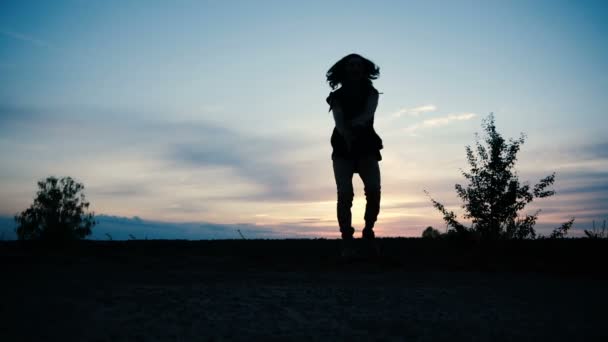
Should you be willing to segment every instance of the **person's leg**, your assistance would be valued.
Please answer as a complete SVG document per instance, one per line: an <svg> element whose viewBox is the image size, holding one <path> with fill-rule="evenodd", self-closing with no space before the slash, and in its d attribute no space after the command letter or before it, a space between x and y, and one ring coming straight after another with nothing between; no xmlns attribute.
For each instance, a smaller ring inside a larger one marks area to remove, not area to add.
<svg viewBox="0 0 608 342"><path fill-rule="evenodd" d="M341 233L342 233L342 238L347 239L352 238L354 231L352 227L352 218L351 209L354 195L352 181L354 170L354 162L350 160L336 158L333 162L333 167L337 190L337 217Z"/></svg>
<svg viewBox="0 0 608 342"><path fill-rule="evenodd" d="M365 227L363 231L363 238L374 238L373 228L380 210L381 183L379 163L374 157L366 157L358 160L357 166L359 174L364 184L364 188L366 199L366 206L364 218L365 220Z"/></svg>

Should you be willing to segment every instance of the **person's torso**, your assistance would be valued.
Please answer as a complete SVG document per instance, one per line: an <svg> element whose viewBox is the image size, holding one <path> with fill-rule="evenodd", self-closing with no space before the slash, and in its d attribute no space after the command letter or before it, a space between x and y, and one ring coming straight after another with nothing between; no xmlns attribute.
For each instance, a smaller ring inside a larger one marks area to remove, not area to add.
<svg viewBox="0 0 608 342"><path fill-rule="evenodd" d="M346 144L343 137L335 127L332 133L331 142L333 149L332 158L338 156L344 158L354 158L369 155L377 156L378 161L382 159L379 150L383 148L382 140L375 131L373 126L374 122L372 115L370 120L364 124L357 127L355 133L356 137L350 151L346 148ZM370 98L378 93L376 89L371 85L357 89L342 87L335 91L331 92L326 101L331 105L336 103L340 105L345 120L349 126L351 121L355 119L365 111Z"/></svg>
<svg viewBox="0 0 608 342"><path fill-rule="evenodd" d="M328 100L332 101L336 101L341 107L345 121L350 122L363 113L366 109L368 102L373 95L378 93L376 89L370 84L364 84L366 85L355 87L357 86L343 86L329 94ZM371 121L371 122L367 124L373 126L373 115Z"/></svg>

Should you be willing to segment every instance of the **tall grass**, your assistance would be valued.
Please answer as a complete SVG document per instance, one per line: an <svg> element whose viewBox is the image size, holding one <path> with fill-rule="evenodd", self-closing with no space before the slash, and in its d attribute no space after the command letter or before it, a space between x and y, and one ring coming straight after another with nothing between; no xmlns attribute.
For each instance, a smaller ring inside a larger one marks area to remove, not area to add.
<svg viewBox="0 0 608 342"><path fill-rule="evenodd" d="M592 230L584 230L585 235L589 238L594 239L604 239L608 238L608 231L606 225L606 220L604 220L601 229L596 227L595 221L592 222Z"/></svg>

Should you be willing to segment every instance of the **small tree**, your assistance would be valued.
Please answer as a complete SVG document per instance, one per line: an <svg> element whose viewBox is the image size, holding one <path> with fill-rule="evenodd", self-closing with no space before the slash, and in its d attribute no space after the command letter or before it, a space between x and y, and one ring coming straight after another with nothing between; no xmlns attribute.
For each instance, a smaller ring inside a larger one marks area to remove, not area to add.
<svg viewBox="0 0 608 342"><path fill-rule="evenodd" d="M60 179L49 177L37 183L39 189L32 205L26 210L15 216L17 224L16 232L19 240L46 240L61 241L81 239L91 234L91 229L95 224L93 212L87 212L90 204L86 200L83 191L85 185L75 182L71 177L64 177Z"/></svg>
<svg viewBox="0 0 608 342"><path fill-rule="evenodd" d="M548 189L554 182L555 174L548 175L531 188L527 183L521 184L516 173L513 169L521 146L525 140L525 134L521 134L520 138L507 141L496 131L493 113L487 119L483 120L482 127L486 134L484 140L485 144L480 143L477 133L475 149L466 146L467 160L470 166L469 172L461 171L463 175L469 184L465 186L456 183L455 188L458 196L463 200L464 219L471 219L473 225L469 228L459 222L455 213L447 210L443 204L431 198L434 207L442 213L444 221L448 224L448 233L466 234L474 233L483 239L513 239L536 238L534 227L540 210L530 215L521 216L517 214L536 198L542 198L554 195L554 191Z"/></svg>

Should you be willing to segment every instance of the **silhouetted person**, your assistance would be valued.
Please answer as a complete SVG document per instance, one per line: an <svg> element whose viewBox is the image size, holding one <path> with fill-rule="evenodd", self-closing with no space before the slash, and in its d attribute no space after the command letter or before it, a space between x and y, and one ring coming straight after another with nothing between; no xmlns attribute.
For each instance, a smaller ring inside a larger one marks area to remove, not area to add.
<svg viewBox="0 0 608 342"><path fill-rule="evenodd" d="M352 240L355 230L352 226L351 208L354 195L352 182L353 174L357 172L363 181L366 199L365 220L365 226L362 232L362 239L371 240L375 238L373 228L378 216L380 205L380 192L381 188L379 162L382 158L380 152L383 147L381 139L375 131L373 126L375 111L378 103L379 93L373 86L371 81L379 77L379 67L369 60L357 54L351 54L342 58L329 69L326 75L329 85L333 90L326 99L334 116L335 126L331 137L333 169L337 188L337 216L342 238L346 241Z"/></svg>

